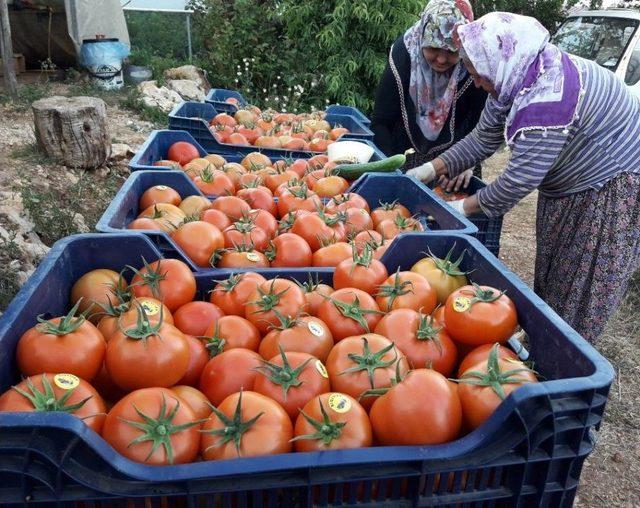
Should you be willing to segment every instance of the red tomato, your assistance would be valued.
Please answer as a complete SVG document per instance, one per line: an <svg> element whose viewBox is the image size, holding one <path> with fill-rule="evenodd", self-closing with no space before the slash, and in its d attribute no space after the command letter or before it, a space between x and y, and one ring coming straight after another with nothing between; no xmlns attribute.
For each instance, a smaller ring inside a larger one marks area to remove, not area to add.
<svg viewBox="0 0 640 508"><path fill-rule="evenodd" d="M260 152L255 151L248 154L244 157L240 163L246 170L250 171L254 171L268 167L272 166L272 163L269 157Z"/></svg>
<svg viewBox="0 0 640 508"><path fill-rule="evenodd" d="M296 421L294 431L295 437L293 441L297 452L321 451L323 450L359 448L371 446L372 442L372 428L366 410L353 398L346 394L335 392L331 393L325 393L314 398L305 405Z"/></svg>
<svg viewBox="0 0 640 508"><path fill-rule="evenodd" d="M278 214L278 210L272 194L266 187L259 187L255 188L248 188L240 189L237 193L237 197L238 197L246 201L252 209L260 209L268 211L271 214L275 216Z"/></svg>
<svg viewBox="0 0 640 508"><path fill-rule="evenodd" d="M233 116L229 115L226 113L219 113L213 117L213 118L210 122L210 124L215 126L220 125L232 127L236 127L237 123Z"/></svg>
<svg viewBox="0 0 640 508"><path fill-rule="evenodd" d="M22 381L5 392L0 397L0 412L42 412L57 411L66 412L80 419L96 433L101 434L105 418L106 410L104 401L91 384L74 375L66 373L62 374L42 374L29 377Z"/></svg>
<svg viewBox="0 0 640 508"><path fill-rule="evenodd" d="M150 296L160 300L172 311L194 299L196 291L196 283L194 275L186 264L180 260L170 259L163 259L149 264L144 260L145 266L138 270L130 283L135 297Z"/></svg>
<svg viewBox="0 0 640 508"><path fill-rule="evenodd" d="M226 315L235 315L244 316L245 311L244 307L250 296L256 289L259 284L267 280L261 275L253 272L244 272L246 273L232 275L226 280L219 281L211 292L210 301L220 307Z"/></svg>
<svg viewBox="0 0 640 508"><path fill-rule="evenodd" d="M165 388L154 387L135 391L124 397L111 409L105 421L102 437L119 453L131 460L142 463L156 465L192 463L198 455L200 442L199 424L190 405L173 392ZM157 431L161 425L165 432Z"/></svg>
<svg viewBox="0 0 640 508"><path fill-rule="evenodd" d="M385 242L381 234L374 230L370 229L368 230L362 231L356 234L353 240L357 252L360 254L368 243L374 250Z"/></svg>
<svg viewBox="0 0 640 508"><path fill-rule="evenodd" d="M198 385L201 374L209 358L208 353L202 341L194 336L184 334L185 340L187 341L189 348L189 363L185 374L178 382L178 384L185 385L194 386Z"/></svg>
<svg viewBox="0 0 640 508"><path fill-rule="evenodd" d="M44 321L26 331L20 338L17 345L16 356L18 367L21 373L26 376L32 376L37 374L63 372L75 375L85 380L90 381L96 376L101 368L105 353L106 345L105 339L94 325L81 316L74 317L78 307L78 302L66 316Z"/></svg>
<svg viewBox="0 0 640 508"><path fill-rule="evenodd" d="M211 267L211 259L215 252L224 247L225 243L224 237L220 230L208 222L200 221L194 221L185 223L172 233L171 236L178 246L182 248L189 258L197 265L201 267Z"/></svg>
<svg viewBox="0 0 640 508"><path fill-rule="evenodd" d="M200 391L204 393L213 405L217 406L228 396L241 390L252 390L257 374L256 368L261 365L261 357L254 351L242 348L228 350L210 359L202 372L200 382Z"/></svg>
<svg viewBox="0 0 640 508"><path fill-rule="evenodd" d="M305 210L313 212L322 206L322 202L315 192L308 190L306 186L294 186L284 190L279 198L277 205L280 217L284 217L287 213L298 210Z"/></svg>
<svg viewBox="0 0 640 508"><path fill-rule="evenodd" d="M201 156L198 150L192 143L181 141L179 141L172 144L169 148L167 158L170 160L177 162L181 165L185 165L192 160Z"/></svg>
<svg viewBox="0 0 640 508"><path fill-rule="evenodd" d="M201 451L202 457L206 460L215 460L279 454L291 451L292 445L290 441L293 436L293 428L290 418L279 404L271 399L255 392L246 391L232 394L224 400L214 412L209 420L203 425Z"/></svg>
<svg viewBox="0 0 640 508"><path fill-rule="evenodd" d="M371 217L373 222L374 228L377 228L380 223L386 220L390 220L395 221L396 216L399 215L407 219L411 217L411 214L407 208L396 201L389 203L381 203L381 206L374 209L371 213Z"/></svg>
<svg viewBox="0 0 640 508"><path fill-rule="evenodd" d="M370 216L367 211L361 208L352 208L347 209L344 213L346 217L345 223L347 236L350 238L364 231L370 230L374 227Z"/></svg>
<svg viewBox="0 0 640 508"><path fill-rule="evenodd" d="M221 196L212 201L211 209L218 210L222 212L230 218L231 220L236 221L249 214L251 207L247 202L240 198L235 196Z"/></svg>
<svg viewBox="0 0 640 508"><path fill-rule="evenodd" d="M273 279L260 284L249 298L245 308L245 317L255 325L261 333L266 334L269 330L270 326L275 326L279 324L278 314L285 316L296 316L305 306L306 300L302 291L294 282L284 279Z"/></svg>
<svg viewBox="0 0 640 508"><path fill-rule="evenodd" d="M335 213L339 211L345 211L350 208L364 209L365 211L370 212L369 206L366 200L361 196L355 193L345 193L333 197L327 204L325 208L328 213Z"/></svg>
<svg viewBox="0 0 640 508"><path fill-rule="evenodd" d="M210 404L206 396L201 392L192 386L186 385L177 385L170 388L170 390L176 394L180 399L184 400L193 411L196 419L199 420L205 420L210 416L211 412Z"/></svg>
<svg viewBox="0 0 640 508"><path fill-rule="evenodd" d="M307 353L324 362L334 344L332 335L326 324L319 319L311 316L299 316L295 318L289 318L282 316L280 325L266 334L260 343L258 352L265 359L272 358L279 354L280 348L286 352L294 352Z"/></svg>
<svg viewBox="0 0 640 508"><path fill-rule="evenodd" d="M293 171L297 174L299 178L303 178L305 176L306 172L309 167L308 161L304 159L296 159L288 168Z"/></svg>
<svg viewBox="0 0 640 508"><path fill-rule="evenodd" d="M291 232L304 238L314 252L321 248L326 242L338 242L346 240L346 233L344 225L340 217L326 215L320 211L315 213L305 214L298 215L294 220Z"/></svg>
<svg viewBox="0 0 640 508"><path fill-rule="evenodd" d="M345 192L349 188L349 183L345 178L335 175L331 175L319 179L315 182L313 190L317 193L318 196L326 198L330 198Z"/></svg>
<svg viewBox="0 0 640 508"><path fill-rule="evenodd" d="M154 298L148 297L139 297L132 300L128 308L115 323L106 324L102 327L105 331L104 338L108 342L112 336L122 328L135 325L138 321L140 317L140 307L144 310L146 317L151 324L157 324L161 321L168 324L174 324L174 319L172 314L162 302Z"/></svg>
<svg viewBox="0 0 640 508"><path fill-rule="evenodd" d="M200 220L211 224L216 227L221 231L231 225L231 220L222 212L218 210L212 209L207 209L202 211L200 216Z"/></svg>
<svg viewBox="0 0 640 508"><path fill-rule="evenodd" d="M140 198L139 205L139 209L142 210L146 209L151 206L160 203L169 203L178 206L182 200L180 194L172 188L164 185L158 185L151 187L144 192Z"/></svg>
<svg viewBox="0 0 640 508"><path fill-rule="evenodd" d="M251 209L249 216L255 221L255 225L263 229L267 234L270 239L274 238L278 232L278 222L276 218L269 212L265 210L259 209Z"/></svg>
<svg viewBox="0 0 640 508"><path fill-rule="evenodd" d="M312 264L316 267L327 266L332 267L336 267L343 261L352 257L353 253L352 247L347 242L335 242L320 248L313 253Z"/></svg>
<svg viewBox="0 0 640 508"><path fill-rule="evenodd" d="M375 436L381 445L429 445L445 443L456 439L461 431L462 417L461 403L455 386L441 374L433 370L417 369L409 373L403 381L390 388L388 392L377 399L370 410L370 418ZM402 426L396 423L402 421Z"/></svg>
<svg viewBox="0 0 640 508"><path fill-rule="evenodd" d="M448 377L453 373L457 360L457 348L445 330L435 324L430 316L419 313L412 309L395 309L383 317L375 328L375 332L386 337L394 342L399 349L406 357L412 367L416 369L421 368L431 368Z"/></svg>
<svg viewBox="0 0 640 508"><path fill-rule="evenodd" d="M370 332L377 324L381 318L381 313L374 299L367 293L358 289L344 288L333 292L330 297L321 303L318 310L318 317L327 324L333 335L334 341L338 342L346 337Z"/></svg>
<svg viewBox="0 0 640 508"><path fill-rule="evenodd" d="M516 309L511 299L498 290L489 286L470 285L461 287L452 293L447 299L444 313L447 329L453 339L463 343L476 346L488 343L504 342L513 334L518 323Z"/></svg>
<svg viewBox="0 0 640 508"><path fill-rule="evenodd" d="M397 214L394 220L388 219L379 223L376 229L385 239L390 239L394 238L400 234L406 232L424 231L424 228L420 222L413 218L406 218Z"/></svg>
<svg viewBox="0 0 640 508"><path fill-rule="evenodd" d="M489 354L494 346L494 344L484 344L473 349L465 355L458 368L457 375L459 377L473 366L477 364L488 360ZM520 361L518 355L510 349L500 345L497 350L498 359L503 360L507 360Z"/></svg>
<svg viewBox="0 0 640 508"><path fill-rule="evenodd" d="M299 410L314 397L330 390L329 378L325 367L321 360L307 353L291 351L286 353L282 350L279 354L262 363L258 370L259 374L254 382L254 390L278 402L293 420L298 416Z"/></svg>
<svg viewBox="0 0 640 508"><path fill-rule="evenodd" d="M238 246L250 247L258 251L263 252L267 248L269 241L269 236L265 230L255 224L254 220L249 217L237 221L223 231L224 241L225 248L230 248Z"/></svg>
<svg viewBox="0 0 640 508"><path fill-rule="evenodd" d="M327 369L331 383L333 389L347 394L359 400L362 405L367 409L374 403L374 397L362 397L367 391L391 386L398 373L402 376L409 370L408 363L402 354L388 338L374 333L369 333L344 338L333 347L327 359Z"/></svg>
<svg viewBox="0 0 640 508"><path fill-rule="evenodd" d="M336 290L347 288L354 288L359 289L371 295L375 294L378 287L385 282L388 277L388 273L386 267L378 260L373 259L372 252L370 249L366 249L362 254L358 254L354 251L352 257L343 261L336 267L333 277L333 286Z"/></svg>
<svg viewBox="0 0 640 508"><path fill-rule="evenodd" d="M156 220L148 218L138 218L140 219L135 219L127 225L127 229L144 230L152 230L165 231L161 224L159 224Z"/></svg>
<svg viewBox="0 0 640 508"><path fill-rule="evenodd" d="M95 269L86 273L75 282L72 287L70 297L70 304L74 305L79 302L78 313L83 313L91 309L90 321L95 325L99 320L101 311L118 298L126 298L129 296L126 286L126 281L122 275L112 270L106 269Z"/></svg>
<svg viewBox="0 0 640 508"><path fill-rule="evenodd" d="M224 312L216 305L209 302L199 301L194 301L186 304L177 309L173 314L174 324L179 330L186 334L196 336L203 336L211 323L224 315Z"/></svg>
<svg viewBox="0 0 640 508"><path fill-rule="evenodd" d="M291 233L285 233L276 237L269 243L269 247L265 252L269 260L272 267L307 267L312 265L312 252L308 243L301 236Z"/></svg>
<svg viewBox="0 0 640 508"><path fill-rule="evenodd" d="M310 275L308 282L299 284L301 288L304 292L307 303L306 312L312 316L316 315L320 305L324 300L326 296L328 296L333 293L334 288L326 284L320 283L316 277L315 281Z"/></svg>
<svg viewBox="0 0 640 508"><path fill-rule="evenodd" d="M381 310L388 312L394 309L407 308L429 314L434 310L437 304L437 293L431 286L424 276L414 272L404 271L402 272L398 271L387 279L377 288L376 295L376 301Z"/></svg>
<svg viewBox="0 0 640 508"><path fill-rule="evenodd" d="M237 348L242 348L257 351L260 344L261 335L256 327L249 321L242 317L235 315L228 315L220 318L210 324L205 333L206 337L206 348L210 357L216 356L224 351Z"/></svg>
<svg viewBox="0 0 640 508"><path fill-rule="evenodd" d="M235 193L235 186L231 178L221 170L211 170L207 168L194 178L194 183L202 193L208 196L223 196L233 194Z"/></svg>

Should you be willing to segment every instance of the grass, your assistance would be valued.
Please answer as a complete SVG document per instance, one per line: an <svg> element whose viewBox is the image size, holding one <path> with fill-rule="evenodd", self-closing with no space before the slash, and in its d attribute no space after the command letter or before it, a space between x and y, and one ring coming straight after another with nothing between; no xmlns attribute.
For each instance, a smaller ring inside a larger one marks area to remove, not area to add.
<svg viewBox="0 0 640 508"><path fill-rule="evenodd" d="M12 159L21 160L36 164L51 164L56 162L55 158L50 157L41 151L36 141L34 141L14 149L8 156Z"/></svg>
<svg viewBox="0 0 640 508"><path fill-rule="evenodd" d="M51 87L48 82L43 83L23 85L18 88L18 98L14 99L4 92L0 92L0 104L6 106L10 105L12 109L22 112L28 110L33 102L49 96L51 95Z"/></svg>
<svg viewBox="0 0 640 508"><path fill-rule="evenodd" d="M19 260L22 255L21 250L15 240L17 233L17 229L10 224L2 224L3 228L9 233L9 238L0 237L0 310L4 310L9 304L20 288L20 283L15 270L11 267L10 263L15 260Z"/></svg>
<svg viewBox="0 0 640 508"><path fill-rule="evenodd" d="M128 109L138 114L141 119L148 121L156 125L156 127L166 127L167 121L167 114L159 108L146 105L142 100L141 95L137 88L132 88L127 96L119 105L123 108Z"/></svg>

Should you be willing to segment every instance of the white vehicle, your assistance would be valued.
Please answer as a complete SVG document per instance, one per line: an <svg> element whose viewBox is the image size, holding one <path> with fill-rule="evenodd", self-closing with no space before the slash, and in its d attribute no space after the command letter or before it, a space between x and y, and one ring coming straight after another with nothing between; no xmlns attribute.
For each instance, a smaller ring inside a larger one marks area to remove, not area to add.
<svg viewBox="0 0 640 508"><path fill-rule="evenodd" d="M573 14L566 18L550 41L567 52L591 60L610 70L626 83L634 95L640 98L640 28L640 12L626 9L611 9L607 10L584 11Z"/></svg>

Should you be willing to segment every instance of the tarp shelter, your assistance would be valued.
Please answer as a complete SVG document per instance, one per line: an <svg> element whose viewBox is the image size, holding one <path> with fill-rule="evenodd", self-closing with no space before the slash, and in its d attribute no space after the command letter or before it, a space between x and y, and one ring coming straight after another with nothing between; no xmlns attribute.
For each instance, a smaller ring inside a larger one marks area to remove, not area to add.
<svg viewBox="0 0 640 508"><path fill-rule="evenodd" d="M128 46L130 45L128 32L120 0L9 0L10 20L14 53L23 53L28 68L39 69L48 58L59 67L68 67L76 64L80 48L84 39L95 39L97 35L109 38L117 38Z"/></svg>

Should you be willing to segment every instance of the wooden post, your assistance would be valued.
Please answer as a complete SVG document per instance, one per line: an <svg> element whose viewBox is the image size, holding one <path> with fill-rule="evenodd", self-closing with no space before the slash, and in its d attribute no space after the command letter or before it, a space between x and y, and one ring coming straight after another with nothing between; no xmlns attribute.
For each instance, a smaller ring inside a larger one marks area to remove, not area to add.
<svg viewBox="0 0 640 508"><path fill-rule="evenodd" d="M2 51L3 67L5 87L10 96L17 97L18 91L17 81L13 66L13 50L11 38L11 31L10 27L7 0L0 0L0 44Z"/></svg>

